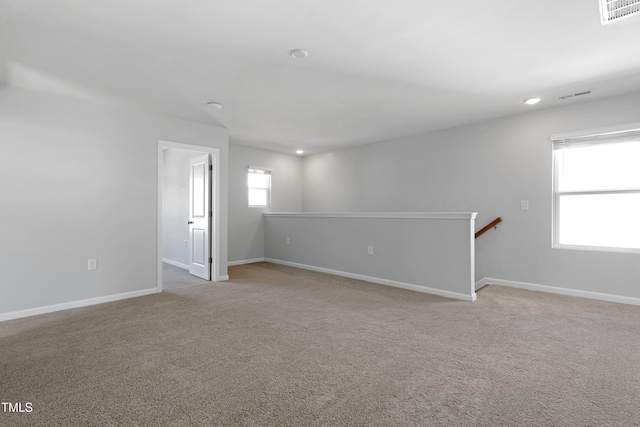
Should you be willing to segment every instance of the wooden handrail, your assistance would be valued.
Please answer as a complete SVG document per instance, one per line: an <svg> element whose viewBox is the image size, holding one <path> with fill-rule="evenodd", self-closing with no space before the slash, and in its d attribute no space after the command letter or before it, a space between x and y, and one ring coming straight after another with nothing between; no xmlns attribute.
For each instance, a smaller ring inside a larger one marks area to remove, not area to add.
<svg viewBox="0 0 640 427"><path fill-rule="evenodd" d="M501 222L502 222L502 218L500 216L493 220L493 221L483 228L474 234L476 239L486 232L490 229L496 226Z"/></svg>

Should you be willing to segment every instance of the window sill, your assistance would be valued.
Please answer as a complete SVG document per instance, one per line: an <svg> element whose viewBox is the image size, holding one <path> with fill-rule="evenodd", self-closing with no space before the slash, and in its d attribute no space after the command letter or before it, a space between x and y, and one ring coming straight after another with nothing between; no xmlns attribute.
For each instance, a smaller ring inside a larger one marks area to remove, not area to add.
<svg viewBox="0 0 640 427"><path fill-rule="evenodd" d="M555 244L551 246L553 249L572 250L582 251L601 252L612 252L623 253L640 254L640 249L634 248L603 247L597 246L587 246L575 245L559 244Z"/></svg>

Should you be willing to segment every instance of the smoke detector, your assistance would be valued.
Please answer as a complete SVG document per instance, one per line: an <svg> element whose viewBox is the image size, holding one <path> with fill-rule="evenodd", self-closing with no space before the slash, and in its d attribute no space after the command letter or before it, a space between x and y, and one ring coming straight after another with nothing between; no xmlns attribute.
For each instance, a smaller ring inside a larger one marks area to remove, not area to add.
<svg viewBox="0 0 640 427"><path fill-rule="evenodd" d="M306 50L300 49L295 49L290 51L290 56L291 56L296 59L303 59L307 57L308 56L308 52Z"/></svg>
<svg viewBox="0 0 640 427"><path fill-rule="evenodd" d="M622 19L640 14L640 0L600 0L600 6L602 21L602 25L603 25L618 21Z"/></svg>

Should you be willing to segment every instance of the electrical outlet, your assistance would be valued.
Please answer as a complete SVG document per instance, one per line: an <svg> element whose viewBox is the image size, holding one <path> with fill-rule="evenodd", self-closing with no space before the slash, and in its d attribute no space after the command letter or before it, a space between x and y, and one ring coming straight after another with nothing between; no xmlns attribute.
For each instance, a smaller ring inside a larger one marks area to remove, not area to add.
<svg viewBox="0 0 640 427"><path fill-rule="evenodd" d="M188 245L188 241L186 240L184 240L184 247L186 248Z"/></svg>
<svg viewBox="0 0 640 427"><path fill-rule="evenodd" d="M290 245L290 239L288 236L286 239L286 244L289 245Z"/></svg>
<svg viewBox="0 0 640 427"><path fill-rule="evenodd" d="M372 255L374 254L374 250L373 246L368 246L368 255Z"/></svg>
<svg viewBox="0 0 640 427"><path fill-rule="evenodd" d="M523 211L528 211L529 209L529 201L527 200L521 200L520 210L521 209Z"/></svg>
<svg viewBox="0 0 640 427"><path fill-rule="evenodd" d="M88 261L87 268L89 271L96 270L98 269L97 259L89 259Z"/></svg>

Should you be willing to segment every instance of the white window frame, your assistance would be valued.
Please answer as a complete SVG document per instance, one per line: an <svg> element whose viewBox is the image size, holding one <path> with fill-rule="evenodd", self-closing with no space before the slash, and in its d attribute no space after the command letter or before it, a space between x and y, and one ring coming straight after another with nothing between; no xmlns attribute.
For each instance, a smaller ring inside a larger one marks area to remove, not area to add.
<svg viewBox="0 0 640 427"><path fill-rule="evenodd" d="M590 251L634 253L640 253L640 249L632 248L613 247L560 244L559 241L560 197L564 195L624 194L635 193L640 193L640 189L629 189L619 190L615 189L605 190L571 191L567 191L563 192L558 190L559 182L558 178L561 171L561 165L557 164L554 152L558 144L568 144L592 141L601 141L605 143L608 141L631 139L637 139L640 135L640 123L629 124L581 131L564 133L551 135L552 147L553 178L552 227L552 247L558 249L582 250Z"/></svg>
<svg viewBox="0 0 640 427"><path fill-rule="evenodd" d="M249 165L247 169L247 195L248 207L253 208L270 208L271 204L271 191L272 179L271 181L272 169L267 168ZM251 173L256 173L263 174L269 176L268 188L258 187L250 187L250 180L249 178ZM266 204L251 204L250 193L252 189L255 190L264 190L266 193Z"/></svg>

